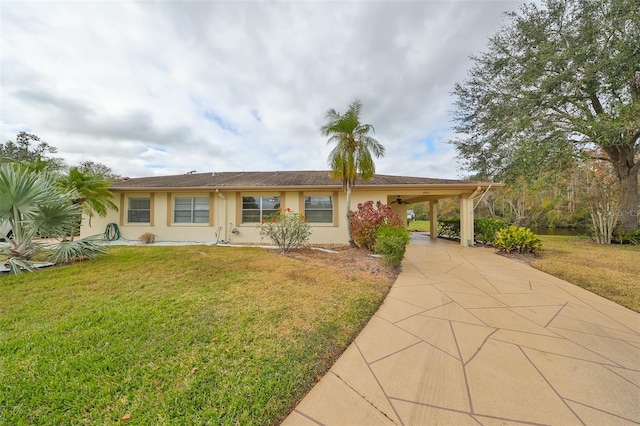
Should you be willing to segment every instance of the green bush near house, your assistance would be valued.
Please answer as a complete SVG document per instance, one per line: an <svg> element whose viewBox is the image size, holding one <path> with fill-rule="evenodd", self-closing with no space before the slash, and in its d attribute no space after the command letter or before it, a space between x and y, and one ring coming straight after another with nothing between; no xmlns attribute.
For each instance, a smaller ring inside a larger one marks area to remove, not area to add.
<svg viewBox="0 0 640 426"><path fill-rule="evenodd" d="M537 235L532 232L529 228L519 227L511 225L511 226L506 227L497 232L494 242L494 245L498 251L510 253L512 252L523 253L534 253L542 247L542 242Z"/></svg>
<svg viewBox="0 0 640 426"><path fill-rule="evenodd" d="M497 232L506 227L507 225L503 220L497 219L477 219L474 221L475 239L477 241L481 241L485 243L494 243Z"/></svg>
<svg viewBox="0 0 640 426"><path fill-rule="evenodd" d="M445 236L452 238L459 237L460 233L460 217L451 219L441 218L438 219L438 237Z"/></svg>
<svg viewBox="0 0 640 426"><path fill-rule="evenodd" d="M305 217L298 213L294 212L288 208L285 210L281 210L269 216L258 225L260 236L267 237L284 252L289 252L298 248L307 243L311 233L310 223Z"/></svg>
<svg viewBox="0 0 640 426"><path fill-rule="evenodd" d="M405 229L405 223L388 205L384 204L379 201L374 205L373 201L366 201L368 202L358 204L358 209L355 211L350 211L348 215L350 223L351 233L351 237L357 246L372 251L376 241L378 229L383 226L400 229Z"/></svg>
<svg viewBox="0 0 640 426"><path fill-rule="evenodd" d="M387 266L396 267L400 265L404 257L405 252L410 240L410 236L408 230L394 228L387 226L381 226L376 233L376 241L373 247L374 252L382 255Z"/></svg>
<svg viewBox="0 0 640 426"><path fill-rule="evenodd" d="M474 240L486 243L493 243L497 232L501 229L505 228L507 225L503 220L497 219L481 219L474 219ZM455 238L460 236L460 217L451 219L443 218L438 219L438 236L446 236L450 238Z"/></svg>

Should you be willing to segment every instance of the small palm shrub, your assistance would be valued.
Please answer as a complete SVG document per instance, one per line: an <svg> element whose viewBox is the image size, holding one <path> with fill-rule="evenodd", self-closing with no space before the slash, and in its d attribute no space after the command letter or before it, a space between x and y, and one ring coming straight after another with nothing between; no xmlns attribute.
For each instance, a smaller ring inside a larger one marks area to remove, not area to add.
<svg viewBox="0 0 640 426"><path fill-rule="evenodd" d="M67 263L94 258L105 253L104 248L94 239L67 241L67 237L74 234L82 208L73 202L77 194L73 191L62 190L57 184L57 176L46 172L33 170L27 165L19 163L0 163L0 222L6 222L11 228L13 237L8 241L0 242L0 265L8 268L11 274L34 270L34 263L49 261L56 263ZM46 244L35 243L35 239L43 235L57 242Z"/></svg>
<svg viewBox="0 0 640 426"><path fill-rule="evenodd" d="M57 264L68 264L87 259L91 260L96 258L99 256L106 254L106 249L102 243L102 236L96 235L79 240L74 242L70 241L65 241L54 245L50 252L49 260Z"/></svg>
<svg viewBox="0 0 640 426"><path fill-rule="evenodd" d="M394 228L386 225L383 225L377 230L375 243L373 247L374 252L383 256L383 259L386 265L392 267L396 267L400 265L402 261L410 240L409 232L405 229Z"/></svg>
<svg viewBox="0 0 640 426"><path fill-rule="evenodd" d="M404 222L389 206L378 201L375 206L372 200L367 202L358 204L357 210L349 212L349 218L351 229L351 236L356 245L361 248L372 250L375 243L378 229L383 225L391 228L400 229L404 229L405 225Z"/></svg>
<svg viewBox="0 0 640 426"><path fill-rule="evenodd" d="M298 213L292 212L289 208L282 210L269 216L258 225L261 237L267 237L283 251L288 252L300 247L307 242L311 234L310 224L304 216Z"/></svg>
<svg viewBox="0 0 640 426"><path fill-rule="evenodd" d="M494 244L497 250L509 253L513 252L522 253L534 253L542 247L542 241L529 228L519 227L511 225L502 229L497 232Z"/></svg>

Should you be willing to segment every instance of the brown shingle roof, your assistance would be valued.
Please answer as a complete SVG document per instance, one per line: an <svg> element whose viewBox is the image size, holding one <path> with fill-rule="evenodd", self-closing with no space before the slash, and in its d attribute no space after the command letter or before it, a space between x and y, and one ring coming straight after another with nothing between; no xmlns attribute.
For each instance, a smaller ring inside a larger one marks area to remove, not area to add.
<svg viewBox="0 0 640 426"><path fill-rule="evenodd" d="M341 181L332 179L329 171L273 171L269 172L237 172L203 173L166 176L134 178L126 178L112 183L112 189L137 188L237 188L274 187L341 187ZM467 181L446 179L383 175L376 174L372 179L365 182L358 181L356 185L363 186L429 185L447 185L472 183Z"/></svg>

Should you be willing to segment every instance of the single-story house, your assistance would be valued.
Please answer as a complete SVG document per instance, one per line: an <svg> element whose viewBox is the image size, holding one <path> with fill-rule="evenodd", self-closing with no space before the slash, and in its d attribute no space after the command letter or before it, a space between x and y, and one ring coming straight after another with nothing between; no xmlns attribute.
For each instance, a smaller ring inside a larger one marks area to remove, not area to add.
<svg viewBox="0 0 640 426"><path fill-rule="evenodd" d="M109 223L117 223L123 238L135 240L145 232L155 233L157 241L186 241L248 243L269 243L261 238L258 228L261 219L281 208L299 212L309 219L312 229L310 244L342 244L348 242L346 227L346 194L340 181L332 179L329 171L273 171L269 172L231 172L195 173L180 175L120 179L112 184L113 202L119 207L118 211L109 211L106 217L95 217L82 221L81 237L103 233ZM402 218L407 216L407 204L428 201L431 208L431 238L437 237L438 200L445 198L459 198L461 210L461 245L473 245L473 200L489 188L504 185L482 182L385 175L377 174L369 181L358 181L352 191L351 209L355 210L358 204L370 200L388 204Z"/></svg>

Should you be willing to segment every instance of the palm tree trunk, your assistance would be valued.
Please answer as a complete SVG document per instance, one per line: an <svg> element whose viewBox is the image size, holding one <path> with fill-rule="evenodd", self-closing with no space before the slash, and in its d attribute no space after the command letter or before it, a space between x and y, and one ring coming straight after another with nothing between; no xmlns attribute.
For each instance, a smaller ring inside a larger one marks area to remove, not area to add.
<svg viewBox="0 0 640 426"><path fill-rule="evenodd" d="M349 241L350 246L352 247L356 247L356 245L352 237L351 227L349 215L350 209L351 199L352 187L353 186L348 183L347 182L346 189L346 220L347 230Z"/></svg>

